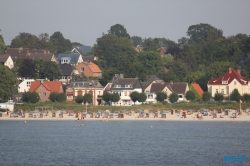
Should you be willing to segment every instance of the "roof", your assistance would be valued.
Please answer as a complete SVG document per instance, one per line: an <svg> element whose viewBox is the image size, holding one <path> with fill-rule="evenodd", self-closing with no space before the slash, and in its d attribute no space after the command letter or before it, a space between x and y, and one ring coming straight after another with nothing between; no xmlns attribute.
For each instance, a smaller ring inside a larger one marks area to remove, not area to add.
<svg viewBox="0 0 250 166"><path fill-rule="evenodd" d="M21 48L8 48L6 49L6 53L4 54L10 55L13 61L16 62L18 58L25 58L28 53L29 49L28 51L28 48L24 48L20 47Z"/></svg>
<svg viewBox="0 0 250 166"><path fill-rule="evenodd" d="M61 63L61 59L63 58L67 58L67 57L71 58L70 63L72 64L76 64L78 62L80 55L75 53L73 54L59 54L58 57L58 62Z"/></svg>
<svg viewBox="0 0 250 166"><path fill-rule="evenodd" d="M75 67L70 64L59 64L60 67L62 71L62 75L65 76L70 76L72 73L74 69L75 71Z"/></svg>
<svg viewBox="0 0 250 166"><path fill-rule="evenodd" d="M76 49L77 49L77 50L81 55L85 55L89 52L90 52L92 48L89 46L75 46L77 47L73 47Z"/></svg>
<svg viewBox="0 0 250 166"><path fill-rule="evenodd" d="M88 88L94 88L92 87L97 88L103 88L103 86L98 82L91 80L87 80L89 81L79 82L73 82L69 84L68 88L86 88L90 87Z"/></svg>
<svg viewBox="0 0 250 166"><path fill-rule="evenodd" d="M118 78L115 80L114 81L110 89L113 90L125 90L138 89L142 88L142 87L138 78ZM130 85L132 87L125 87L126 85ZM121 85L120 87L116 87L116 85Z"/></svg>
<svg viewBox="0 0 250 166"><path fill-rule="evenodd" d="M195 83L192 83L191 86L196 90L200 97L202 97L202 96L204 92L201 88L199 84Z"/></svg>
<svg viewBox="0 0 250 166"><path fill-rule="evenodd" d="M30 53L28 57L29 59L33 59L33 60L37 58L42 59L46 61L51 61L53 56L53 54L39 53L32 53L31 54Z"/></svg>
<svg viewBox="0 0 250 166"><path fill-rule="evenodd" d="M102 72L98 66L92 62L88 62L90 63L87 65L93 73L101 73Z"/></svg>
<svg viewBox="0 0 250 166"><path fill-rule="evenodd" d="M237 73L233 68L229 68L228 72L225 73L225 74L218 78L213 78L208 81L208 84L211 85L226 85L230 84L235 78L240 84L244 85L247 85L249 81L250 80L246 78L242 76L241 77L240 70L237 70Z"/></svg>
<svg viewBox="0 0 250 166"><path fill-rule="evenodd" d="M150 91L150 92L157 93L158 91L162 91L166 86L171 92L174 92L180 94L185 94L185 93L188 83L184 82L179 83L177 82L175 83L152 83L152 85Z"/></svg>
<svg viewBox="0 0 250 166"><path fill-rule="evenodd" d="M60 92L60 89L62 85L62 82L60 81L47 81L43 82L39 81L33 81L32 83L31 81L30 91L33 92L41 85L42 85L48 90L52 92Z"/></svg>
<svg viewBox="0 0 250 166"><path fill-rule="evenodd" d="M0 62L6 62L8 58L10 55L6 55L8 54L4 55L0 55Z"/></svg>
<svg viewBox="0 0 250 166"><path fill-rule="evenodd" d="M48 54L51 53L47 50L43 49L37 49L39 50L35 49L31 49L33 50L29 50L29 53L37 53Z"/></svg>
<svg viewBox="0 0 250 166"><path fill-rule="evenodd" d="M82 56L83 61L94 61L95 60L95 56Z"/></svg>

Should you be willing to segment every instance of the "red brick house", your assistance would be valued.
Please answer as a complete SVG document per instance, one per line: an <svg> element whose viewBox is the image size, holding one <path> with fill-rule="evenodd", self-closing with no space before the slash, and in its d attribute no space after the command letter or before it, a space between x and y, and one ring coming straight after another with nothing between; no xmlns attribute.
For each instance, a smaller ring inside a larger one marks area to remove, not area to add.
<svg viewBox="0 0 250 166"><path fill-rule="evenodd" d="M61 81L33 81L35 82L31 82L30 91L31 92L36 92L38 93L40 97L40 101L48 101L49 99L49 97L52 92L56 92L61 93L63 92L63 88L62 83Z"/></svg>
<svg viewBox="0 0 250 166"><path fill-rule="evenodd" d="M87 77L102 77L102 72L98 66L92 62L90 61L84 61L86 62L82 62L76 65L75 67L78 71L79 75L83 74Z"/></svg>

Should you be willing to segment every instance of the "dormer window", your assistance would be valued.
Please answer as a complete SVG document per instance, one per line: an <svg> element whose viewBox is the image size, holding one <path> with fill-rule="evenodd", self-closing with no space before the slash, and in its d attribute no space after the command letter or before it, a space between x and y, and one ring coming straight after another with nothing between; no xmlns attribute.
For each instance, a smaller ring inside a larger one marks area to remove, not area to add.
<svg viewBox="0 0 250 166"><path fill-rule="evenodd" d="M222 81L222 84L228 84L228 81Z"/></svg>
<svg viewBox="0 0 250 166"><path fill-rule="evenodd" d="M116 88L121 88L121 86L122 85L118 84L117 83Z"/></svg>
<svg viewBox="0 0 250 166"><path fill-rule="evenodd" d="M130 88L132 86L127 84L126 83L125 88Z"/></svg>

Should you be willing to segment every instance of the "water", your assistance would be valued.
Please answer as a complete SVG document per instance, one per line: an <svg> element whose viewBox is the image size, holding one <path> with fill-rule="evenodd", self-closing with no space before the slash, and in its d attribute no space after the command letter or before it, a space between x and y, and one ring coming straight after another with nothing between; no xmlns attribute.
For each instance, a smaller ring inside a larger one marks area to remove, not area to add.
<svg viewBox="0 0 250 166"><path fill-rule="evenodd" d="M26 125L21 121L0 121L0 126L1 130L0 135L0 166L11 165L39 166L42 165L84 165L88 166L95 165L111 165L115 166L120 165L192 165L250 165L250 122L186 122L138 121L111 121L107 122L95 121L85 121L82 127L82 122L76 121L28 121ZM236 163L229 163L224 161L224 155L246 155L246 162Z"/></svg>

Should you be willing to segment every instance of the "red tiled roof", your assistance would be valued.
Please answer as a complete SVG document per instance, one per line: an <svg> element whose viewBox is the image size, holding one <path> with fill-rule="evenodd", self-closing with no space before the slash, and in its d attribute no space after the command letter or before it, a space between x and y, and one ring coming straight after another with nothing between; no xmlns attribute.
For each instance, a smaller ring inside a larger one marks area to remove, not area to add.
<svg viewBox="0 0 250 166"><path fill-rule="evenodd" d="M204 92L201 88L199 84L193 83L190 85L196 90L200 97L202 97L202 96Z"/></svg>
<svg viewBox="0 0 250 166"><path fill-rule="evenodd" d="M33 81L32 83L31 81L30 91L33 92L42 84L46 89L52 92L60 92L60 87L62 86L62 82L60 81L47 81L42 83L39 81Z"/></svg>
<svg viewBox="0 0 250 166"><path fill-rule="evenodd" d="M208 84L211 85L226 85L230 84L235 78L240 84L244 85L248 84L249 80L246 78L240 75L240 70L235 71L233 68L229 68L228 72L221 76L222 77L217 78L213 78L208 81Z"/></svg>

